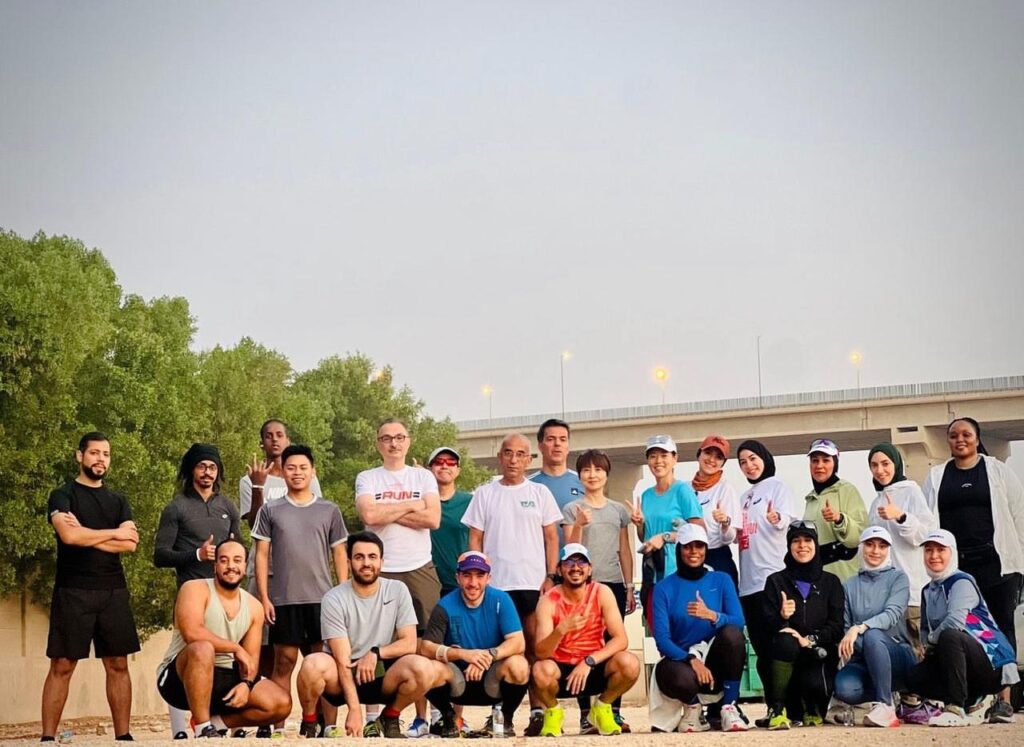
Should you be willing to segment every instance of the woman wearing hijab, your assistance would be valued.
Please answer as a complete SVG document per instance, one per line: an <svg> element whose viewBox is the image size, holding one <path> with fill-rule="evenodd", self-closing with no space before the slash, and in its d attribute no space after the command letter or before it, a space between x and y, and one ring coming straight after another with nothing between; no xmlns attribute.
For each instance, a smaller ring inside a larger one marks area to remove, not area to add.
<svg viewBox="0 0 1024 747"><path fill-rule="evenodd" d="M860 536L860 571L843 584L845 599L844 625L846 632L838 647L839 656L847 662L835 677L835 698L847 706L867 704L871 707L862 722L866 727L898 727L900 723L892 701L893 681L903 682L907 671L918 662L905 632L903 618L909 599L909 582L906 574L894 566L891 554L893 539L885 528L871 525Z"/></svg>
<svg viewBox="0 0 1024 747"><path fill-rule="evenodd" d="M677 571L657 584L654 591L653 612L654 637L662 658L655 667L654 676L660 693L684 704L681 720L678 711L673 712L673 724L654 725L662 731L673 730L684 733L705 731L710 728L702 713L698 694L722 693L721 710L721 730L726 731L745 731L750 727L737 704L740 692L740 681L745 661L744 619L734 584L726 574L705 568L709 542L707 532L701 526L688 524L680 528L675 549L677 556Z"/></svg>
<svg viewBox="0 0 1024 747"><path fill-rule="evenodd" d="M976 723L969 715L970 706L1020 680L1014 652L1005 635L999 630L983 598L976 580L969 574L959 570L957 541L952 532L940 528L927 535L924 544L924 564L931 581L921 592L921 638L926 647L925 659L908 672L907 679L910 690L926 697L939 699L945 703L945 710L929 719L928 725L942 727L966 726ZM998 703L989 710L989 723L1010 723L1014 717L1011 708L1007 718L992 718Z"/></svg>
<svg viewBox="0 0 1024 747"><path fill-rule="evenodd" d="M739 465L750 486L740 498L742 525L738 529L736 541L739 546L740 581L738 591L746 622L749 639L757 657L757 669L767 701L769 697L771 685L771 646L773 637L778 628L772 628L772 617L765 614L764 596L765 582L770 574L785 567L783 559L787 552L786 531L788 524L799 515L797 500L786 484L775 475L776 469L773 456L763 444L754 440L747 440L740 444L736 454Z"/></svg>
<svg viewBox="0 0 1024 747"><path fill-rule="evenodd" d="M905 618L910 644L919 650L920 591L929 581L922 562L920 546L926 535L937 527L937 521L917 483L905 477L903 457L894 444L882 442L872 447L868 454L868 462L877 494L867 513L870 525L884 528L892 538L889 553L893 565L905 573L909 581L909 604Z"/></svg>
<svg viewBox="0 0 1024 747"><path fill-rule="evenodd" d="M735 540L741 519L738 498L734 489L723 477L724 465L729 456L730 442L718 435L709 435L703 440L697 453L698 470L691 483L701 507L708 537L706 563L714 570L723 572L730 576L734 584L738 584L738 573L733 557L731 547Z"/></svg>
<svg viewBox="0 0 1024 747"><path fill-rule="evenodd" d="M813 441L808 452L812 489L805 497L804 519L814 522L818 530L822 559L826 570L845 580L857 573L858 565L855 557L860 534L868 524L864 501L855 486L839 477L839 448L832 440L822 438Z"/></svg>
<svg viewBox="0 0 1024 747"><path fill-rule="evenodd" d="M775 634L771 648L772 683L767 717L756 722L771 730L788 729L793 721L800 720L807 726L821 725L838 663L837 646L843 634L844 592L838 576L824 570L819 550L818 533L813 522L802 520L791 523L787 532L788 551L785 556L785 568L768 577L764 594L765 615L770 617Z"/></svg>
<svg viewBox="0 0 1024 747"><path fill-rule="evenodd" d="M963 417L952 421L946 431L952 459L932 468L924 484L924 494L929 507L937 515L939 527L952 533L959 548L958 567L973 578L998 627L1016 651L1014 612L1020 592L1024 567L1024 489L1015 473L1004 463L987 455L981 441L981 428L975 419ZM1012 717L1013 709L1008 703L1009 693L1005 691L989 715L990 720L1003 722Z"/></svg>

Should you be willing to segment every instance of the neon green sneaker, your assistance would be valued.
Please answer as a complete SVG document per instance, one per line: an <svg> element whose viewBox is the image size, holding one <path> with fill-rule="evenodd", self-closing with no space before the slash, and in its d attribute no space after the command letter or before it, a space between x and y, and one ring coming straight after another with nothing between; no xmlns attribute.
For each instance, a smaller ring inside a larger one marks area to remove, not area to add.
<svg viewBox="0 0 1024 747"><path fill-rule="evenodd" d="M807 727L815 727L824 725L822 716L814 712L807 711L804 716L804 725Z"/></svg>
<svg viewBox="0 0 1024 747"><path fill-rule="evenodd" d="M790 730L791 722L787 715L785 707L778 711L770 710L768 716L769 721L768 726L768 730Z"/></svg>
<svg viewBox="0 0 1024 747"><path fill-rule="evenodd" d="M616 720L612 708L611 704L605 704L598 699L591 708L588 715L588 720L591 725L597 728L599 734L604 736L611 735L620 734L623 730Z"/></svg>
<svg viewBox="0 0 1024 747"><path fill-rule="evenodd" d="M564 718L564 710L559 706L546 709L544 715L544 721L540 732L540 736L545 737L558 737L562 736L562 729Z"/></svg>

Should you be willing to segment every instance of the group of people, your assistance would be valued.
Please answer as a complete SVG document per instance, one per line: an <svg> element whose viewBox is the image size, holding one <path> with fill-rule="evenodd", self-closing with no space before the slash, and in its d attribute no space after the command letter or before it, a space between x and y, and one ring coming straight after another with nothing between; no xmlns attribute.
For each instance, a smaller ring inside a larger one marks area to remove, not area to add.
<svg viewBox="0 0 1024 747"><path fill-rule="evenodd" d="M813 441L809 453L812 488L802 506L776 474L773 456L759 441L743 441L735 455L750 487L739 495L722 476L731 446L721 435L705 438L697 452L698 471L691 482L676 479L677 449L668 435L648 438L645 457L656 484L624 503L605 493L612 462L601 450L584 451L569 469L570 425L551 418L536 433L542 470L529 475L533 445L519 433L504 437L497 455L499 476L468 493L457 490L461 456L452 445L434 448L424 467L406 461L411 441L406 425L392 418L375 432L382 465L357 475L354 507L365 529L349 534L338 506L322 496L311 449L290 442L285 423L271 419L260 428L261 459L254 459L239 482L239 505L221 493L224 469L215 446L194 443L180 461L178 493L160 516L153 563L174 569L178 585L171 642L157 672L157 688L169 707L174 738L215 738L253 726L263 738L277 735L292 708L291 683L296 665L302 736L454 737L467 732L462 706L491 705L482 734L515 734L515 710L529 697L527 736L561 736L565 716L558 699L577 698L581 733L615 734L631 731L620 710L620 699L640 677L641 663L629 650L623 619L639 605L661 655L650 680L651 728L662 731L745 730L751 726L738 702L749 636L769 710L758 726L782 730L797 722L894 726L902 722L952 726L1013 720L1007 689L1017 678L1013 616L1024 570L1024 491L1011 469L984 454L977 422L958 418L948 428L952 459L932 469L923 490L905 477L899 450L884 442L869 451L869 464L878 494L869 509L853 485L838 477L839 449L828 438ZM136 550L139 535L126 499L105 486L111 442L96 432L83 435L77 450L78 477L51 493L48 514L57 537L57 571L47 652L51 662L43 693L42 741L53 740L76 663L94 646L105 667L116 740L130 740L131 687L126 656L140 649L119 554ZM634 529L640 545L641 589L634 591ZM398 717L407 706L416 709L412 724L404 731ZM242 519L251 527L252 548L243 543Z"/></svg>

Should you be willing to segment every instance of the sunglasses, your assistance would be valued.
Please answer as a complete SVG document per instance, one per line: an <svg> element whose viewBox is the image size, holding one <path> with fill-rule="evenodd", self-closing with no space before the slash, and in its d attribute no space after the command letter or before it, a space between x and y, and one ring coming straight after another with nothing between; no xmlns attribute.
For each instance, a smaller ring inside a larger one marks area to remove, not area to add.
<svg viewBox="0 0 1024 747"><path fill-rule="evenodd" d="M816 524L813 521L805 520L795 520L788 525L790 530L800 529L813 530L816 534L817 530Z"/></svg>
<svg viewBox="0 0 1024 747"><path fill-rule="evenodd" d="M458 466L458 462L455 458L439 457L432 462L431 466L448 467L453 467Z"/></svg>
<svg viewBox="0 0 1024 747"><path fill-rule="evenodd" d="M591 565L589 561L581 558L571 558L566 560L561 561L562 565L569 569L574 568L585 568Z"/></svg>

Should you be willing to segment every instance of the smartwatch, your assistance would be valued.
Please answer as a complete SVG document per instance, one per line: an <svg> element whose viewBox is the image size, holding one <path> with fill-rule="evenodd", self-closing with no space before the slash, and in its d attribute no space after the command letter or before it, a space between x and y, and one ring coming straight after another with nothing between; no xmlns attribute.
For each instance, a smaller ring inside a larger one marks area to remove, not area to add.
<svg viewBox="0 0 1024 747"><path fill-rule="evenodd" d="M589 655L584 658L584 662L588 667L592 668L596 667L597 663L592 656Z"/></svg>

